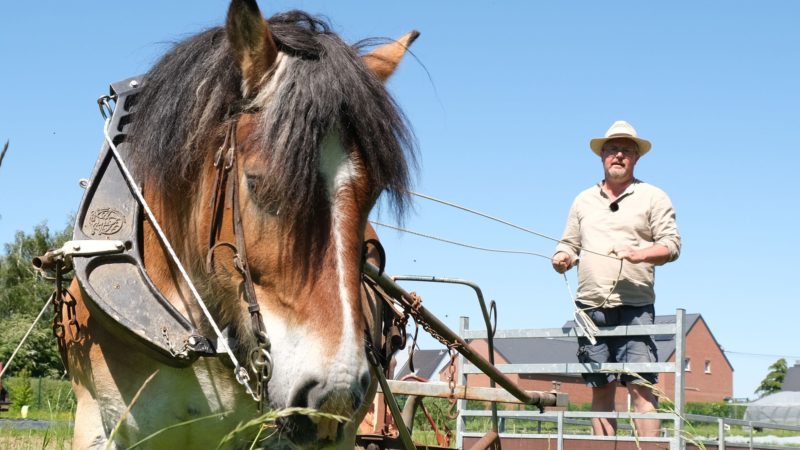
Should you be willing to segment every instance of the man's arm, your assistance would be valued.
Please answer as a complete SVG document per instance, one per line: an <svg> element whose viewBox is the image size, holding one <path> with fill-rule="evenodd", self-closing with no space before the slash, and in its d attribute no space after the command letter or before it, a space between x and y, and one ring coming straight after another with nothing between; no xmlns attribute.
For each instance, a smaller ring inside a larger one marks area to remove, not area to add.
<svg viewBox="0 0 800 450"><path fill-rule="evenodd" d="M645 248L635 249L629 246L618 245L613 248L610 253L632 263L648 263L656 265L661 265L676 260L680 254L681 244L681 239L677 228L675 211L668 196L660 190L658 195L654 198L650 213L650 226L654 242L652 246Z"/></svg>
<svg viewBox="0 0 800 450"><path fill-rule="evenodd" d="M671 255L670 251L666 246L659 244L655 244L650 247L642 249L634 249L628 246L616 246L612 249L611 254L615 255L622 259L635 264L644 262L656 265L662 265L671 261Z"/></svg>
<svg viewBox="0 0 800 450"><path fill-rule="evenodd" d="M578 260L580 248L580 225L576 206L577 198L571 206L563 234L559 243L556 247L555 252L551 260L552 265L555 271L559 273L563 273L571 268Z"/></svg>

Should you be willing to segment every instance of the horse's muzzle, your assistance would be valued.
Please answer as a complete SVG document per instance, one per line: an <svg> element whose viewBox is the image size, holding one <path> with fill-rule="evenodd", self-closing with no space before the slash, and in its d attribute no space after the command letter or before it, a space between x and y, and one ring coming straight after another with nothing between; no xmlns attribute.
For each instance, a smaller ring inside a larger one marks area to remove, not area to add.
<svg viewBox="0 0 800 450"><path fill-rule="evenodd" d="M292 442L301 446L305 443L314 442L338 442L342 437L344 423L352 418L356 410L362 406L370 385L371 379L368 372L361 375L348 387L332 388L330 380L307 380L293 395L288 406L295 407L309 408L330 415L337 416L339 420L321 417L313 414L296 414L283 419L279 423L282 433L290 438Z"/></svg>

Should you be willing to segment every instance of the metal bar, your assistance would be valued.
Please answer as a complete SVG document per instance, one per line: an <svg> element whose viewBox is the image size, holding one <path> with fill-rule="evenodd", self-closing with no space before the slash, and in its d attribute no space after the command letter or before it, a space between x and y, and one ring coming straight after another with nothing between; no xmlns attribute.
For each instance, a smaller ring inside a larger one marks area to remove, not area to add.
<svg viewBox="0 0 800 450"><path fill-rule="evenodd" d="M458 415L456 421L456 448L463 449L463 437L465 430L465 417L462 413L467 410L467 400L463 399L458 401ZM466 386L467 382L467 375L463 372L464 364L464 357L462 356L457 359L457 368L461 386ZM459 332L462 336L466 333L469 327L469 318L462 316L459 319Z"/></svg>
<svg viewBox="0 0 800 450"><path fill-rule="evenodd" d="M668 443L670 439L658 437L641 437L615 436L563 434L563 439L593 441L607 441L634 442ZM539 435L523 434L501 433L499 437L504 438L520 439L537 438L552 438L552 434L543 434ZM476 432L466 432L464 437L482 437L484 433Z"/></svg>
<svg viewBox="0 0 800 450"><path fill-rule="evenodd" d="M387 380L388 385L393 394L422 396L426 397L449 398L451 394L449 386L445 383L435 383L431 382L425 383L410 381ZM476 387L472 387L461 385L457 385L453 393L455 397L460 400L472 400L492 402L515 403L521 403L520 401L505 390L500 388ZM555 393L557 402L556 406L567 406L567 395L564 393ZM537 391L525 391L530 395L535 395Z"/></svg>
<svg viewBox="0 0 800 450"><path fill-rule="evenodd" d="M469 450L486 450L491 448L495 448L496 445L499 446L500 442L499 434L495 431L490 431L482 436Z"/></svg>
<svg viewBox="0 0 800 450"><path fill-rule="evenodd" d="M410 432L403 421L402 414L397 403L388 386L387 381L380 368L380 364L370 364L370 368L373 373L373 376L378 379L380 385L382 390L385 394L384 397L391 411L402 442L406 450L416 450Z"/></svg>
<svg viewBox="0 0 800 450"><path fill-rule="evenodd" d="M671 413L639 412L605 412L583 411L566 411L538 413L533 411L500 410L498 414L503 417L547 421L552 421L560 415L562 415L566 418L576 418L585 419L601 417L603 418L624 419L672 419L675 415ZM484 410L468 410L464 412L464 416L473 417L484 417L489 416L490 411Z"/></svg>
<svg viewBox="0 0 800 450"><path fill-rule="evenodd" d="M506 374L567 374L588 373L611 372L631 372L635 373L646 372L673 372L677 366L676 363L603 363L602 365L598 363L565 363L557 364L501 364L495 365L496 369ZM464 372L468 374L483 373L482 369L476 365L468 365L464 367Z"/></svg>
<svg viewBox="0 0 800 450"><path fill-rule="evenodd" d="M585 434L564 434L564 440L601 441L640 442L668 443L670 439L662 438L654 438L642 437L636 438L628 436L597 436ZM553 434L536 433L526 434L510 434L500 433L500 438L505 439L553 439ZM468 437L479 438L483 436L483 433L470 431L470 432L464 433L464 437Z"/></svg>
<svg viewBox="0 0 800 450"><path fill-rule="evenodd" d="M686 332L685 323L685 309L676 309L676 327L675 336L676 342L675 355L675 363L677 366L675 369L675 394L674 405L676 414L674 420L674 425L675 429L674 436L676 450L685 450L686 446L686 442L684 438L684 421L683 416L685 412L685 380L684 376L685 362L685 336Z"/></svg>
<svg viewBox="0 0 800 450"><path fill-rule="evenodd" d="M429 324L432 329L446 340L454 344L454 348L473 364L478 367L486 374L523 403L538 406L555 406L556 396L550 393L537 392L534 396L528 395L504 374L479 355L459 336L432 314L424 306L419 306L414 312ZM392 297L403 303L405 307L411 308L412 299L409 293L387 276L379 273L378 268L366 261L363 268L366 275L376 282Z"/></svg>
<svg viewBox="0 0 800 450"><path fill-rule="evenodd" d="M486 305L482 291L478 285L467 280L451 278L445 278L429 276L414 276L405 275L391 277L396 281L400 280L422 282L454 284L462 285L472 288L477 297L487 331L486 336L488 351L488 361L490 365L495 366L494 349L494 333L487 332L493 329L489 312L486 307ZM496 402L491 401L492 419L492 430L495 434L499 433L498 425L497 408ZM490 387L494 388L496 385L494 378L489 377Z"/></svg>
<svg viewBox="0 0 800 450"><path fill-rule="evenodd" d="M645 334L656 335L672 335L676 333L677 328L676 324L657 324L655 325L639 325L608 327L601 327L596 335L599 336L632 336ZM544 328L542 329L519 329L497 330L494 336L496 339L513 338L541 338L564 337L579 337L580 335L575 328ZM462 336L465 339L479 339L486 338L486 330L469 330L466 334Z"/></svg>
<svg viewBox="0 0 800 450"><path fill-rule="evenodd" d="M781 430L794 431L800 431L800 426L776 424L776 423L759 422L743 420L727 418L723 418L724 423L731 425ZM711 423L715 422L717 417L687 414L683 417L690 421L695 421Z"/></svg>
<svg viewBox="0 0 800 450"><path fill-rule="evenodd" d="M557 450L563 450L564 432L564 412L559 410L557 417Z"/></svg>

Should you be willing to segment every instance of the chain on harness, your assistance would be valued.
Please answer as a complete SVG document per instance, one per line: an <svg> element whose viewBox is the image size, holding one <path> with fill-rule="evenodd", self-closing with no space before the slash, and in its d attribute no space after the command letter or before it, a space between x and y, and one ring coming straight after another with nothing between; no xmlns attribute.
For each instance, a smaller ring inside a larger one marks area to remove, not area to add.
<svg viewBox="0 0 800 450"><path fill-rule="evenodd" d="M53 313L54 314L52 327L53 333L57 340L59 351L62 356L62 361L67 365L66 350L66 332L69 331L73 337L77 337L81 329L76 317L76 308L77 302L73 295L69 291L64 288L64 260L60 258L55 261L55 290L52 295ZM64 313L66 313L67 321L66 326L64 323Z"/></svg>

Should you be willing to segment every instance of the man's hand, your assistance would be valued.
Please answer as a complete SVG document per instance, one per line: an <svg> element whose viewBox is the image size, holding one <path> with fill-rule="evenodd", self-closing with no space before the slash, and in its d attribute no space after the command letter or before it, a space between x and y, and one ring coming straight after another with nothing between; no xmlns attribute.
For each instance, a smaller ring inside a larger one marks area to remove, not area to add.
<svg viewBox="0 0 800 450"><path fill-rule="evenodd" d="M625 245L615 245L609 253L627 261L633 263L640 263L645 262L656 265L661 265L670 261L670 256L669 249L665 246L661 244L655 244L649 247L638 249Z"/></svg>
<svg viewBox="0 0 800 450"><path fill-rule="evenodd" d="M645 258L644 252L635 249L629 246L625 245L615 245L612 249L610 253L611 255L615 255L618 257L634 264L644 262Z"/></svg>
<svg viewBox="0 0 800 450"><path fill-rule="evenodd" d="M570 255L564 252L557 252L553 257L551 261L553 267L555 271L559 273L563 273L567 271L570 267L571 259Z"/></svg>

